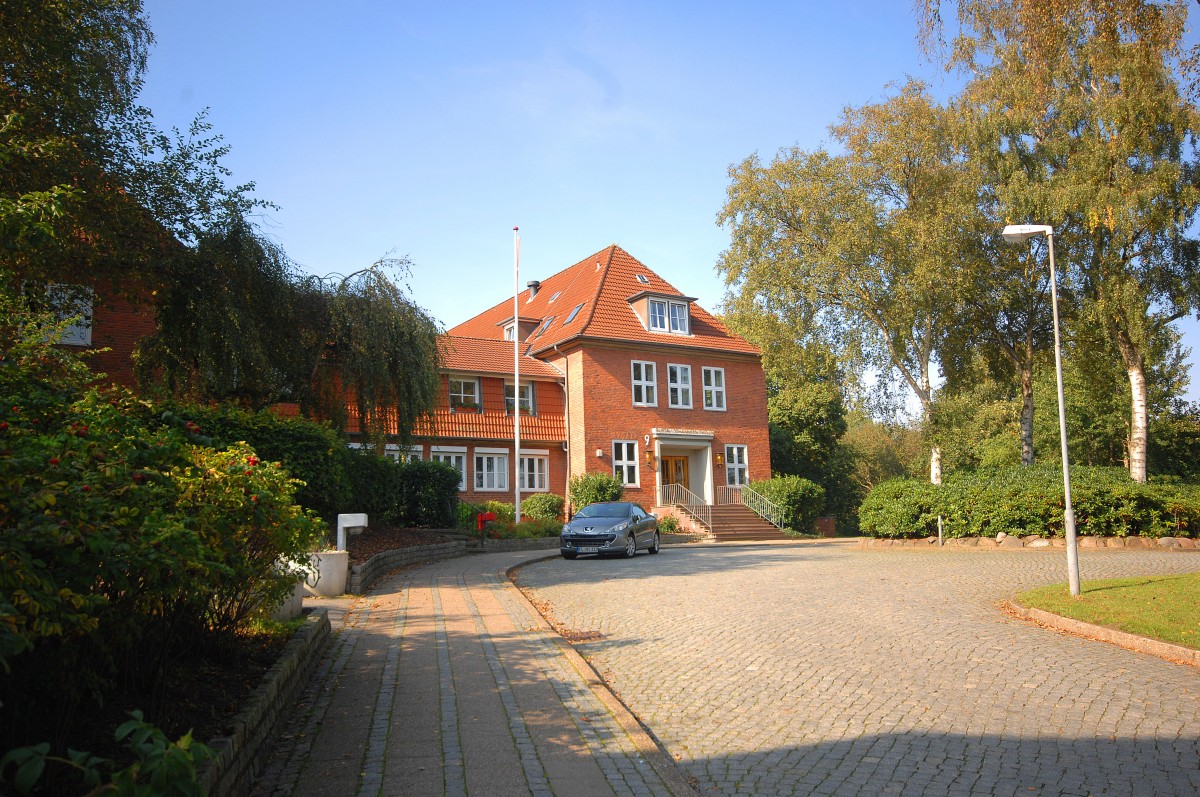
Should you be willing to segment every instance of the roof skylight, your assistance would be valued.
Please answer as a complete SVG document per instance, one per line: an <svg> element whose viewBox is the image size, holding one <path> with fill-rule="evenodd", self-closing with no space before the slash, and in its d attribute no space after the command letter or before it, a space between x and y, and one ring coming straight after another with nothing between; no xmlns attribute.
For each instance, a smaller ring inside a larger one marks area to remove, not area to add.
<svg viewBox="0 0 1200 797"><path fill-rule="evenodd" d="M650 284L650 280L643 274L639 273L635 275L639 282L643 284Z"/></svg>
<svg viewBox="0 0 1200 797"><path fill-rule="evenodd" d="M562 291L556 291L550 298L548 303L552 303L561 295Z"/></svg>
<svg viewBox="0 0 1200 797"><path fill-rule="evenodd" d="M572 310L568 317L564 320L563 325L564 326L568 325L573 320L583 307L583 303L580 303Z"/></svg>

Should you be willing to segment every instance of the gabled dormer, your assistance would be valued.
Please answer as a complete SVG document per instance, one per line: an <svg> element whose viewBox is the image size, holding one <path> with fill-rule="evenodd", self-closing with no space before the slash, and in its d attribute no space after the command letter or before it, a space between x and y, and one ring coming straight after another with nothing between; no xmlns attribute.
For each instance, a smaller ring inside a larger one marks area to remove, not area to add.
<svg viewBox="0 0 1200 797"><path fill-rule="evenodd" d="M514 330L519 331L519 341L526 341L532 333L542 325L543 318L524 317L518 316L515 325L512 315L495 324L503 329L503 339L509 341L514 340Z"/></svg>
<svg viewBox="0 0 1200 797"><path fill-rule="evenodd" d="M695 301L695 297L649 291L642 291L627 298L629 304L647 331L654 333L685 335L691 335L691 304Z"/></svg>

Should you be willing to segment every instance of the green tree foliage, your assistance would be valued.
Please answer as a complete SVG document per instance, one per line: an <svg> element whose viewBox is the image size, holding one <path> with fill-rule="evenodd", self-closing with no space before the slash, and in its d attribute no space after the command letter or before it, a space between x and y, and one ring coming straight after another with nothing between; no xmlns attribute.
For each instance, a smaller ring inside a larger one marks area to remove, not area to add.
<svg viewBox="0 0 1200 797"><path fill-rule="evenodd" d="M932 400L937 348L955 314L955 263L963 246L964 218L975 214L974 192L948 129L953 125L947 111L933 102L922 85L911 82L884 103L848 110L831 132L846 154L784 150L766 167L754 156L731 168L727 201L717 220L731 229L731 245L717 264L732 294L730 304L743 314L753 309L810 325L794 339L816 335L842 365L861 371L869 366L900 377L926 410ZM931 458L932 477L941 478L937 450Z"/></svg>
<svg viewBox="0 0 1200 797"><path fill-rule="evenodd" d="M87 721L99 698L116 684L150 693L170 658L230 633L251 614L273 604L295 585L295 577L278 568L281 560L303 563L324 526L292 502L296 484L278 464L264 463L244 444L218 451L188 422L163 423L160 409L117 389L105 392L85 388L92 375L71 353L51 344L64 323L29 309L15 293L0 290L0 537L0 664L7 676L0 680L0 748L28 738L58 738L69 722ZM54 707L37 702L48 693L56 696Z"/></svg>
<svg viewBox="0 0 1200 797"><path fill-rule="evenodd" d="M347 450L344 455L345 471L350 487L348 506L367 514L372 526L450 528L455 526L455 500L458 494L459 475L457 470L444 462L411 460L402 463L367 452Z"/></svg>
<svg viewBox="0 0 1200 797"><path fill-rule="evenodd" d="M1150 412L1148 374L1155 339L1175 320L1192 312L1200 298L1200 252L1192 229L1200 199L1195 181L1197 105L1182 81L1195 66L1196 51L1184 48L1188 4L1123 0L1101 3L1061 0L1036 5L999 0L972 0L957 4L959 30L949 64L971 77L963 97L976 111L995 149L1008 154L1012 169L995 192L1008 220L1053 224L1062 257L1090 316L1117 349L1128 379L1130 399L1129 470L1133 479L1145 482ZM925 3L927 16L936 19L939 3Z"/></svg>

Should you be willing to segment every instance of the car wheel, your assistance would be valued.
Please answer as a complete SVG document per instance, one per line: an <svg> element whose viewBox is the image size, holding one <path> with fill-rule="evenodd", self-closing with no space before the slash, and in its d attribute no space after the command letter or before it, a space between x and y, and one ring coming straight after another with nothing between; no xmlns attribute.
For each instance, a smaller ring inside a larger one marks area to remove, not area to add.
<svg viewBox="0 0 1200 797"><path fill-rule="evenodd" d="M633 558L637 552L636 537L632 532L627 535L624 551L625 558Z"/></svg>
<svg viewBox="0 0 1200 797"><path fill-rule="evenodd" d="M574 560L577 558L578 554L574 552L561 552L562 558L569 560Z"/></svg>
<svg viewBox="0 0 1200 797"><path fill-rule="evenodd" d="M648 549L648 553L653 554L658 554L660 550L660 535L657 529L654 533L653 539L651 545Z"/></svg>

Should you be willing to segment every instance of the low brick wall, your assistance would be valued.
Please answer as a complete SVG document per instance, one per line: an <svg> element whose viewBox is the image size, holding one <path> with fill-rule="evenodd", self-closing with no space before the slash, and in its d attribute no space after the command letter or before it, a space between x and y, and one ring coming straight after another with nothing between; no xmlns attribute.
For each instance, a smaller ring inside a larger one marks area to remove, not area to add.
<svg viewBox="0 0 1200 797"><path fill-rule="evenodd" d="M326 613L322 610L309 616L304 627L299 630L288 643L279 659L265 674L262 682L249 697L241 712L231 722L229 735L218 737L206 743L217 755L200 772L201 783L211 797L242 797L247 794L279 735L285 713L305 687L323 651L332 639L331 627Z"/></svg>
<svg viewBox="0 0 1200 797"><path fill-rule="evenodd" d="M466 555L466 542L459 540L454 540L443 543L394 549L377 554L365 562L351 567L347 592L353 594L362 594L377 579L388 572L411 564L436 561Z"/></svg>
<svg viewBox="0 0 1200 797"><path fill-rule="evenodd" d="M554 537L519 539L483 539L484 553L497 553L532 550L557 550L560 546L560 537Z"/></svg>

